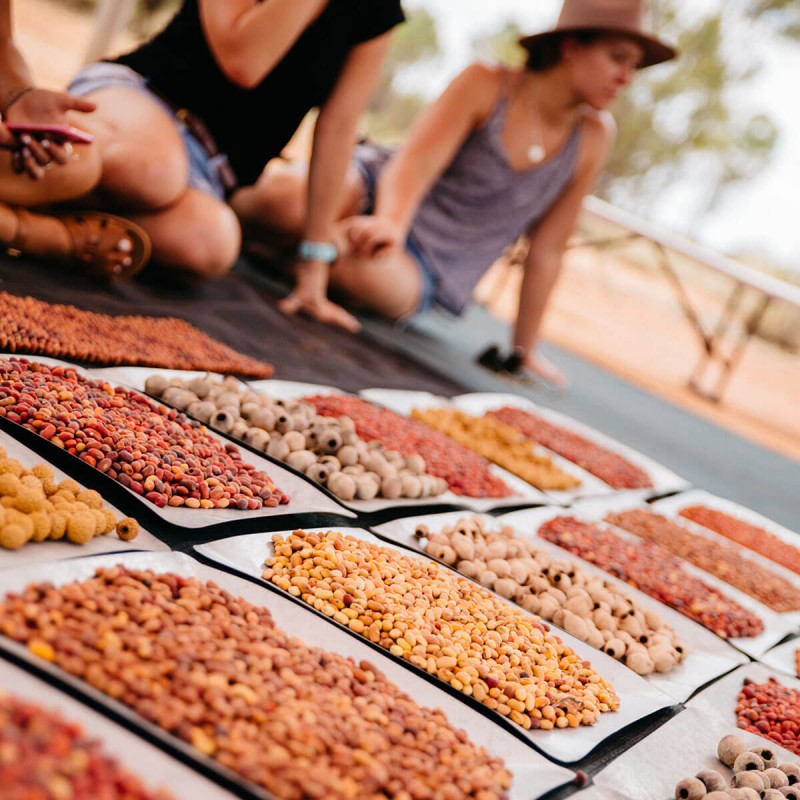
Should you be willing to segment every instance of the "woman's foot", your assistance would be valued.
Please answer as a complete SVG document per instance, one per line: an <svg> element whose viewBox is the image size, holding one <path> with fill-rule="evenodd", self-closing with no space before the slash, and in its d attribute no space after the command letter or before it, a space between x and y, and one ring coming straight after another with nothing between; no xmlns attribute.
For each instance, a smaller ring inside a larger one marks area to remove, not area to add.
<svg viewBox="0 0 800 800"><path fill-rule="evenodd" d="M569 385L569 381L565 374L553 363L538 353L526 358L522 365L536 377L554 389L562 390L567 389Z"/></svg>

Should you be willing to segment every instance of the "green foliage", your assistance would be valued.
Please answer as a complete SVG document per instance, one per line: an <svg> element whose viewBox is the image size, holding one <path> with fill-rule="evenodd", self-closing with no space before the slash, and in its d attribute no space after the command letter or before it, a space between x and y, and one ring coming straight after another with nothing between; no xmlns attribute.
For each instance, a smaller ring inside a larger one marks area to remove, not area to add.
<svg viewBox="0 0 800 800"><path fill-rule="evenodd" d="M427 10L417 9L407 14L407 22L396 30L390 54L384 65L368 110L366 127L369 135L383 141L394 141L399 139L430 99L423 93L408 90L402 87L402 78L406 69L433 64L439 54L440 46L434 17Z"/></svg>
<svg viewBox="0 0 800 800"><path fill-rule="evenodd" d="M473 48L478 58L503 63L513 67L521 67L525 61L525 50L519 46L518 41L523 34L522 30L516 22L508 20L503 27L495 31L480 36L473 40Z"/></svg>

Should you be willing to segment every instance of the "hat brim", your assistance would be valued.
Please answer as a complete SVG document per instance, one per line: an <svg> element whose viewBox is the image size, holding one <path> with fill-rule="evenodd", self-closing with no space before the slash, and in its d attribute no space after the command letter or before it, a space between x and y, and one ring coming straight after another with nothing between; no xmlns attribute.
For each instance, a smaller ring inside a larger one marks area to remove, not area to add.
<svg viewBox="0 0 800 800"><path fill-rule="evenodd" d="M677 56L676 48L659 39L645 35L640 32L621 28L603 28L602 31L611 34L620 34L631 37L643 47L643 59L637 68L641 69L652 66L671 60ZM567 34L590 30L599 30L577 27L555 29L537 34L530 35L519 39L519 44L527 49L534 47L538 44Z"/></svg>

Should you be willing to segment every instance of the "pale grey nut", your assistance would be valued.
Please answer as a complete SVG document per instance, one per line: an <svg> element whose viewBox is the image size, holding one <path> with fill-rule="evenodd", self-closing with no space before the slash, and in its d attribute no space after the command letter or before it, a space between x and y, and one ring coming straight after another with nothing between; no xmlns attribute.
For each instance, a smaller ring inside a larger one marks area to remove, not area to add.
<svg viewBox="0 0 800 800"><path fill-rule="evenodd" d="M737 756L732 767L734 773L738 773L744 771L751 771L755 770L760 771L764 771L764 760L758 755L749 751L744 751Z"/></svg>
<svg viewBox="0 0 800 800"><path fill-rule="evenodd" d="M734 775L731 780L731 786L738 788L751 788L760 793L770 786L767 785L768 779L763 777L761 772L757 771L744 771Z"/></svg>
<svg viewBox="0 0 800 800"><path fill-rule="evenodd" d="M188 382L187 387L190 390L201 400L206 398L209 394L212 388L212 384L207 375L203 377L196 377Z"/></svg>
<svg viewBox="0 0 800 800"><path fill-rule="evenodd" d="M753 789L749 788L731 788L727 790L727 796L735 800L759 800L761 795Z"/></svg>
<svg viewBox="0 0 800 800"><path fill-rule="evenodd" d="M173 387L167 387L160 397L165 403L174 407L182 411L188 408L188 406L198 399L195 394L183 388Z"/></svg>
<svg viewBox="0 0 800 800"><path fill-rule="evenodd" d="M283 438L271 438L267 445L266 451L268 455L281 461L286 461L288 456L292 452L286 443Z"/></svg>
<svg viewBox="0 0 800 800"><path fill-rule="evenodd" d="M773 767L769 767L763 771L762 777L769 779L771 788L778 789L789 785L788 776L779 769ZM768 752L773 755L773 760L778 761L774 756L774 751L770 748L764 747L759 749L770 751Z"/></svg>
<svg viewBox="0 0 800 800"><path fill-rule="evenodd" d="M229 406L234 408L238 411L240 407L240 396L238 392L230 391L223 391L214 398L215 401L218 407L224 407Z"/></svg>
<svg viewBox="0 0 800 800"><path fill-rule="evenodd" d="M346 430L355 431L355 424L352 418L348 416L340 416L337 420L339 426L343 431Z"/></svg>
<svg viewBox="0 0 800 800"><path fill-rule="evenodd" d="M169 380L164 376L159 374L155 374L148 377L145 382L145 392L156 397L160 397L169 386Z"/></svg>
<svg viewBox="0 0 800 800"><path fill-rule="evenodd" d="M406 476L402 478L403 496L414 499L422 496L422 482L418 476Z"/></svg>
<svg viewBox="0 0 800 800"><path fill-rule="evenodd" d="M716 770L707 769L699 772L695 777L703 783L708 792L715 791L724 791L727 785L724 777Z"/></svg>
<svg viewBox="0 0 800 800"><path fill-rule="evenodd" d="M775 748L767 745L758 745L750 748L750 751L760 755L764 762L766 769L775 768L778 766L778 760ZM773 786L773 788L781 788L779 787Z"/></svg>
<svg viewBox="0 0 800 800"><path fill-rule="evenodd" d="M343 467L352 466L358 463L358 451L353 445L343 445L339 450L336 455Z"/></svg>
<svg viewBox="0 0 800 800"><path fill-rule="evenodd" d="M778 768L787 775L790 785L794 785L800 783L800 766L794 763L786 763L778 765Z"/></svg>
<svg viewBox="0 0 800 800"><path fill-rule="evenodd" d="M400 478L396 476L384 477L381 484L380 494L387 499L396 499L400 497L402 493L402 482Z"/></svg>
<svg viewBox="0 0 800 800"><path fill-rule="evenodd" d="M294 429L294 421L291 415L284 410L276 415L274 429L281 433L285 433Z"/></svg>
<svg viewBox="0 0 800 800"><path fill-rule="evenodd" d="M738 755L746 751L746 746L740 737L733 735L727 735L719 742L717 752L720 761L728 767L732 767Z"/></svg>
<svg viewBox="0 0 800 800"><path fill-rule="evenodd" d="M355 477L342 473L337 473L329 478L328 487L332 493L345 502L351 501L355 498L357 489Z"/></svg>
<svg viewBox="0 0 800 800"><path fill-rule="evenodd" d="M341 432L342 440L342 444L347 445L354 446L360 441L358 436L354 430L343 429Z"/></svg>
<svg viewBox="0 0 800 800"><path fill-rule="evenodd" d="M506 577L504 578L498 578L494 584L494 590L503 597L510 599L516 595L519 589L519 585L511 578Z"/></svg>
<svg viewBox="0 0 800 800"><path fill-rule="evenodd" d="M364 474L365 472L364 466L359 464L357 465L343 467L342 472L346 474L356 476Z"/></svg>
<svg viewBox="0 0 800 800"><path fill-rule="evenodd" d="M796 786L784 786L779 789L782 795L789 800L800 800L800 788Z"/></svg>
<svg viewBox="0 0 800 800"><path fill-rule="evenodd" d="M271 405L271 400L268 396L247 390L240 395L240 405L242 406L252 403L258 406L267 405Z"/></svg>
<svg viewBox="0 0 800 800"><path fill-rule="evenodd" d="M342 467L341 463L337 457L333 455L325 455L319 458L319 463L324 464L328 467L329 471L341 471Z"/></svg>
<svg viewBox="0 0 800 800"><path fill-rule="evenodd" d="M305 471L306 476L316 482L324 485L332 471L325 465L320 463L313 463L308 466Z"/></svg>
<svg viewBox="0 0 800 800"><path fill-rule="evenodd" d="M764 791L761 795L762 800L785 800L785 797L781 791L777 789L769 788Z"/></svg>
<svg viewBox="0 0 800 800"><path fill-rule="evenodd" d="M203 423L208 423L212 415L216 410L216 406L212 403L201 400L193 401L187 408L186 413Z"/></svg>
<svg viewBox="0 0 800 800"><path fill-rule="evenodd" d="M696 778L685 778L676 785L674 796L677 800L702 800L706 795L706 788L700 780Z"/></svg>
<svg viewBox="0 0 800 800"><path fill-rule="evenodd" d="M407 457L404 465L415 474L420 475L424 474L426 469L426 464L424 458L420 455L415 453Z"/></svg>
<svg viewBox="0 0 800 800"><path fill-rule="evenodd" d="M276 416L270 409L264 408L258 408L248 415L244 415L248 420L251 426L259 427L267 431L271 431L275 430L276 424Z"/></svg>
<svg viewBox="0 0 800 800"><path fill-rule="evenodd" d="M247 423L243 420L239 419L234 425L229 434L234 438L243 439L249 427Z"/></svg>
<svg viewBox="0 0 800 800"><path fill-rule="evenodd" d="M311 464L316 463L317 459L316 455L312 452L308 450L293 451L284 459L287 464L297 470L305 473L305 471Z"/></svg>
<svg viewBox="0 0 800 800"><path fill-rule="evenodd" d="M245 434L244 441L258 450L265 451L271 442L270 436L268 432L260 428L249 428Z"/></svg>
<svg viewBox="0 0 800 800"><path fill-rule="evenodd" d="M342 446L342 436L338 428L331 426L327 426L317 434L317 448L321 453L328 454L335 454Z"/></svg>
<svg viewBox="0 0 800 800"><path fill-rule="evenodd" d="M399 451L388 449L384 449L383 454L387 461L398 469L404 467L406 459Z"/></svg>
<svg viewBox="0 0 800 800"><path fill-rule="evenodd" d="M185 389L187 385L185 380L180 377L175 376L168 379L168 385L169 387Z"/></svg>
<svg viewBox="0 0 800 800"><path fill-rule="evenodd" d="M283 436L283 441L291 452L306 449L306 437L299 431L293 430L286 432Z"/></svg>
<svg viewBox="0 0 800 800"><path fill-rule="evenodd" d="M209 421L210 426L223 433L227 433L232 430L238 418L229 410L224 408L215 412L211 417Z"/></svg>
<svg viewBox="0 0 800 800"><path fill-rule="evenodd" d="M361 475L356 478L356 497L361 500L372 500L377 496L380 486L379 482L368 475Z"/></svg>
<svg viewBox="0 0 800 800"><path fill-rule="evenodd" d="M254 415L261 411L262 407L260 403L250 401L246 402L242 401L240 405L240 413L244 418L249 419ZM272 413L269 408L262 409Z"/></svg>

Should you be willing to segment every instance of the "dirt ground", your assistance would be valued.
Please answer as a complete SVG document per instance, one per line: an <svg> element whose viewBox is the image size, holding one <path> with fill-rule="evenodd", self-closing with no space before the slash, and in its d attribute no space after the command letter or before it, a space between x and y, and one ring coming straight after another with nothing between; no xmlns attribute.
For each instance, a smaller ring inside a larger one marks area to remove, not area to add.
<svg viewBox="0 0 800 800"><path fill-rule="evenodd" d="M654 271L632 264L616 255L577 249L568 254L564 271L545 320L545 337L636 384L771 449L800 461L800 357L760 340L750 341L720 403L710 403L691 391L686 383L701 353L698 337L681 313L681 309L666 279ZM18 40L39 82L51 86L63 86L80 65L82 55L90 39L92 19L45 0L16 0L13 5ZM519 275L495 268L479 289L493 312L506 320L513 317ZM703 283L689 287L704 319L712 321L721 309L720 293ZM133 40L121 36L114 49L124 48Z"/></svg>

